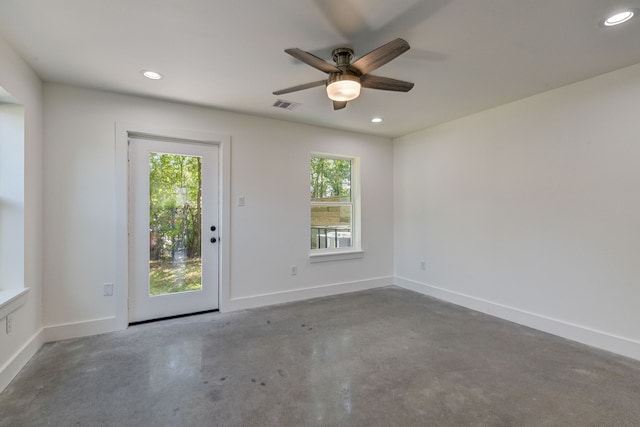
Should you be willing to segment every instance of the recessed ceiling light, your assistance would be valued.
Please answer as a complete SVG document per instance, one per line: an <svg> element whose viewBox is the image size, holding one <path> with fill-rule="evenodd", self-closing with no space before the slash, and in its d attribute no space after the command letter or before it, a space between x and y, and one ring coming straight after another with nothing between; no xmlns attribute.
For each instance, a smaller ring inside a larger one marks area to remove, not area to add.
<svg viewBox="0 0 640 427"><path fill-rule="evenodd" d="M380 117L375 117L371 119L371 122L374 123L380 123L384 120Z"/></svg>
<svg viewBox="0 0 640 427"><path fill-rule="evenodd" d="M162 75L159 73L154 71L148 70L143 70L142 73L144 76L150 79L154 80L158 80L162 78Z"/></svg>
<svg viewBox="0 0 640 427"><path fill-rule="evenodd" d="M633 18L635 14L633 10L627 10L622 12L617 13L607 18L603 22L603 26L615 26L623 23L628 21Z"/></svg>

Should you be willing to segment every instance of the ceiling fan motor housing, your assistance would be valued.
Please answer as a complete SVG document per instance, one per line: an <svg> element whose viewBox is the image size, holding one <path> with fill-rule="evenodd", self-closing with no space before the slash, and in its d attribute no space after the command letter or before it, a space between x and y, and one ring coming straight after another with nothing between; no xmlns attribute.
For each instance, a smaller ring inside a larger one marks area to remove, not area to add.
<svg viewBox="0 0 640 427"><path fill-rule="evenodd" d="M351 59L353 58L354 54L353 50L349 48L338 48L333 50L332 57L337 67L344 70L349 67Z"/></svg>

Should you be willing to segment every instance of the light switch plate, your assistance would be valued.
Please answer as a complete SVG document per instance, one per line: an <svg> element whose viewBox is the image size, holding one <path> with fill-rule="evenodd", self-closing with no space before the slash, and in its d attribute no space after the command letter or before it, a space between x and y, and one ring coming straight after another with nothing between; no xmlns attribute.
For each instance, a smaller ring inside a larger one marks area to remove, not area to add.
<svg viewBox="0 0 640 427"><path fill-rule="evenodd" d="M106 296L113 296L113 284L111 283L105 283L103 289L103 295Z"/></svg>

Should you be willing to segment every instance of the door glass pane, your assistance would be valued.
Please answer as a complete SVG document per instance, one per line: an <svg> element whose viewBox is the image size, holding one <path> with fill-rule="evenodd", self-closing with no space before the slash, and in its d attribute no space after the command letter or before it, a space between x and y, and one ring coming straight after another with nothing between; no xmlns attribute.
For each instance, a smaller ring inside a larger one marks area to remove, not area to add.
<svg viewBox="0 0 640 427"><path fill-rule="evenodd" d="M150 242L149 277L149 295L153 296L179 292L202 290L201 239L201 211L202 207L201 196L201 174L202 158L198 156L158 153L151 152L149 158L149 186L150 190L149 219Z"/></svg>

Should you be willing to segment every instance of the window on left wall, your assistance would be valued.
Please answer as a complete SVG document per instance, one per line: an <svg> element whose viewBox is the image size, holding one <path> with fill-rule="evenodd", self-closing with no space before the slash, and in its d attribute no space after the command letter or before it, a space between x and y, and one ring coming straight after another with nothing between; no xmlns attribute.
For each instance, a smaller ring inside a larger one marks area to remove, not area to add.
<svg viewBox="0 0 640 427"><path fill-rule="evenodd" d="M24 182L25 146L24 133L25 123L24 106L15 100L7 91L0 87L0 319L15 309L20 302L20 297L26 293L24 281Z"/></svg>

